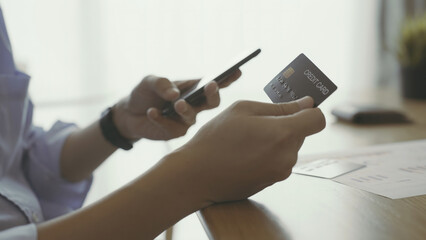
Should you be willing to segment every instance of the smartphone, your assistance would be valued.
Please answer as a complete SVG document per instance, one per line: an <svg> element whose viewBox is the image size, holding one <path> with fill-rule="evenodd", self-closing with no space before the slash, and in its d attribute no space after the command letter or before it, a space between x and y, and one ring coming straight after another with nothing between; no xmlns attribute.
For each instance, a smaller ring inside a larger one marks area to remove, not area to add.
<svg viewBox="0 0 426 240"><path fill-rule="evenodd" d="M222 73L216 77L212 80L220 84L233 74L244 64L250 60L258 55L261 51L261 49L257 49ZM200 105L205 101L204 90L205 85L197 89L195 88L182 95L179 99L183 99L189 104L193 106ZM168 102L165 106L162 111L162 115L169 116L176 114L172 102Z"/></svg>

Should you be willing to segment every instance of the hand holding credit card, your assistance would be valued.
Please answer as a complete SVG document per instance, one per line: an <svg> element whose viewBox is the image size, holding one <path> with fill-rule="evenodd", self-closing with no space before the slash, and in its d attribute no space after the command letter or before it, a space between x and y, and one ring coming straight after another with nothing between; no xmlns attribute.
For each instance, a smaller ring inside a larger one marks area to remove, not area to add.
<svg viewBox="0 0 426 240"><path fill-rule="evenodd" d="M275 103L287 102L292 101L308 96L312 97L314 101L314 107L316 107L332 94L337 88L337 87L317 66L302 53L297 57L264 87L264 90L270 99Z"/></svg>

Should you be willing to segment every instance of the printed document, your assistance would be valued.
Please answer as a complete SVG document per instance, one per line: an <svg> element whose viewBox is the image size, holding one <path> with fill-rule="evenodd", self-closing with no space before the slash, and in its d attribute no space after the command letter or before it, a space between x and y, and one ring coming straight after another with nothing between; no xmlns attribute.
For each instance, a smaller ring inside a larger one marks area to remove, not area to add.
<svg viewBox="0 0 426 240"><path fill-rule="evenodd" d="M331 179L335 181L353 187L393 199L396 199L422 195L426 195L426 140L420 140L414 141L381 145L333 154L328 154L323 156L310 158L315 160L326 159L333 159L339 162L342 161L366 166Z"/></svg>

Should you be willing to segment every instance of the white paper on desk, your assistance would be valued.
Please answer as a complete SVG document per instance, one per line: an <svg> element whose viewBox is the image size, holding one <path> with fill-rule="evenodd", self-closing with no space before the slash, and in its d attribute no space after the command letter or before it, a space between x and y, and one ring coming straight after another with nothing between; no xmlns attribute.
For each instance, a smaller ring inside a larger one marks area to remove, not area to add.
<svg viewBox="0 0 426 240"><path fill-rule="evenodd" d="M338 154L333 154L329 157L339 158L343 161L347 160L354 163L365 164L366 167L335 178L332 180L340 183L370 192L387 197L392 199L396 199L414 196L426 195L426 140L415 141L391 144L365 148Z"/></svg>
<svg viewBox="0 0 426 240"><path fill-rule="evenodd" d="M298 174L306 175L311 176L330 179L359 169L364 167L366 165L354 163L347 161L340 161L336 159L330 158L320 159L309 163L294 167L292 172Z"/></svg>

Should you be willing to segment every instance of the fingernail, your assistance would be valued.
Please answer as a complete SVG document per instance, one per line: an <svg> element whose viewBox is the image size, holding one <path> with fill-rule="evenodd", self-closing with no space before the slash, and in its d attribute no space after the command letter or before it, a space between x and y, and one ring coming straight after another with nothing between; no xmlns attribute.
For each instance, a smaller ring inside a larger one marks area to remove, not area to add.
<svg viewBox="0 0 426 240"><path fill-rule="evenodd" d="M176 103L181 112L186 112L188 108L187 109L187 105L186 105L184 100L180 100Z"/></svg>
<svg viewBox="0 0 426 240"><path fill-rule="evenodd" d="M215 82L211 83L215 85L215 91L218 91L219 89L219 87L217 83Z"/></svg>
<svg viewBox="0 0 426 240"><path fill-rule="evenodd" d="M157 110L156 112L154 108L149 108L147 111L147 115L148 115L153 119L157 118L158 117L158 113Z"/></svg>
<svg viewBox="0 0 426 240"><path fill-rule="evenodd" d="M167 95L172 96L179 95L180 93L178 89L174 88L169 88L166 92Z"/></svg>
<svg viewBox="0 0 426 240"><path fill-rule="evenodd" d="M211 82L206 86L207 90L209 88L213 88L210 86L214 85L214 90L210 91L212 92L208 91L209 93L209 95L211 95L217 92L218 92L219 88L217 84L218 83L212 82Z"/></svg>
<svg viewBox="0 0 426 240"><path fill-rule="evenodd" d="M296 102L302 110L303 109L309 108L313 107L313 99L311 97L307 96L306 96L302 98L297 100Z"/></svg>

